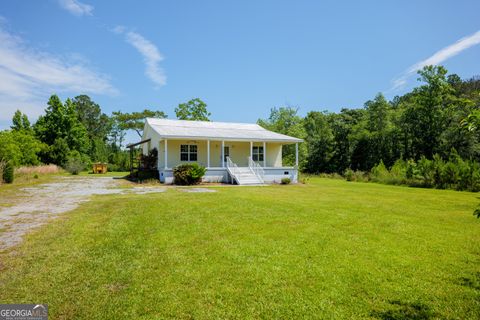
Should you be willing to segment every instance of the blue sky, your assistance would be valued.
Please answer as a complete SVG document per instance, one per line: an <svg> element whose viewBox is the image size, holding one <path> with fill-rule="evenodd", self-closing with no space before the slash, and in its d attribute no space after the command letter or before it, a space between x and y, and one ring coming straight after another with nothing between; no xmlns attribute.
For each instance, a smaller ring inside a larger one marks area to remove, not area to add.
<svg viewBox="0 0 480 320"><path fill-rule="evenodd" d="M252 122L268 116L271 107L286 105L298 106L302 115L311 110L339 111L342 107L361 107L378 92L383 92L390 98L411 89L416 84L414 70L427 61L445 65L449 71L467 77L480 74L480 1L277 1L180 1L2 0L0 6L0 129L8 126L15 108L21 109L34 119L42 112L50 94L56 93L64 99L83 93L90 95L108 113L117 110L128 112L148 107L165 111L171 118L175 118L174 109L179 103L198 97L206 102L214 120L223 121Z"/></svg>

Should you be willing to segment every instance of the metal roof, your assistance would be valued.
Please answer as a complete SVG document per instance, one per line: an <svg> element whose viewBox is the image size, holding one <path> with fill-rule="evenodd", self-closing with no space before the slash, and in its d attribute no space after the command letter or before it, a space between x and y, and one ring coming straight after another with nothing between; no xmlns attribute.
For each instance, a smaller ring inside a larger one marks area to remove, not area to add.
<svg viewBox="0 0 480 320"><path fill-rule="evenodd" d="M302 142L304 140L281 134L267 130L256 124L219 122L201 121L175 120L152 118L147 118L145 126L149 126L163 138L170 139L185 139L183 138L193 139L227 140L232 141L264 141L290 143Z"/></svg>

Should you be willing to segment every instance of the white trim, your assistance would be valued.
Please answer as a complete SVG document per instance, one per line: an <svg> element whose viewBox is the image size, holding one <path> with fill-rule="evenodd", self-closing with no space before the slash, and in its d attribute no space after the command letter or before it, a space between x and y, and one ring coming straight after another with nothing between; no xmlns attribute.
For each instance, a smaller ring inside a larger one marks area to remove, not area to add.
<svg viewBox="0 0 480 320"><path fill-rule="evenodd" d="M299 163L298 155L299 151L298 153L298 143L296 143L295 146L296 153L295 166L298 167L298 161Z"/></svg>
<svg viewBox="0 0 480 320"><path fill-rule="evenodd" d="M222 141L221 146L221 160L222 168L226 167L225 166L224 155L224 148L225 144L223 143L226 141L222 140L221 143Z"/></svg>
<svg viewBox="0 0 480 320"><path fill-rule="evenodd" d="M164 141L164 147L165 151L164 158L165 162L164 165L165 169L168 168L168 143L166 138Z"/></svg>
<svg viewBox="0 0 480 320"><path fill-rule="evenodd" d="M250 141L250 158L253 159L253 141Z"/></svg>
<svg viewBox="0 0 480 320"><path fill-rule="evenodd" d="M264 140L263 145L263 167L266 167L266 160L267 156L266 149L266 143Z"/></svg>
<svg viewBox="0 0 480 320"><path fill-rule="evenodd" d="M210 140L207 140L207 168L210 168Z"/></svg>
<svg viewBox="0 0 480 320"><path fill-rule="evenodd" d="M160 135L161 139L178 140L197 140L204 141L208 140L215 141L219 141L224 140L222 141L241 142L264 142L262 141L270 142L288 144L292 144L298 142L304 142L300 139L293 140L275 139L251 139L244 138L246 139L235 138L208 136L187 136L165 135Z"/></svg>

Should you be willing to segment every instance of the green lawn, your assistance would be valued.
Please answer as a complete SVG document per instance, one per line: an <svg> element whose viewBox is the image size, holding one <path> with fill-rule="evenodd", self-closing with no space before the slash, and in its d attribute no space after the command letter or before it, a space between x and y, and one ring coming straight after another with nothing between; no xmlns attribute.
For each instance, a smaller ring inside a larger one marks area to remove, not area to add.
<svg viewBox="0 0 480 320"><path fill-rule="evenodd" d="M48 303L51 319L176 318L294 319L307 318L332 319L480 319L480 221L471 214L480 200L476 193L421 189L313 178L307 185L259 187L216 187L217 193L185 193L173 188L162 194L99 196L63 219L58 219L28 237L22 246L0 256L0 302L5 303Z"/></svg>

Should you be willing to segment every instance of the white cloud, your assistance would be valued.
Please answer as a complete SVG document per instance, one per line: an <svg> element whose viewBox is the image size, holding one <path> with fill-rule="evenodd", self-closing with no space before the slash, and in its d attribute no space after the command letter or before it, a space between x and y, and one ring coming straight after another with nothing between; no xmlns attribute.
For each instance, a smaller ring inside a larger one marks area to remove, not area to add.
<svg viewBox="0 0 480 320"><path fill-rule="evenodd" d="M53 93L69 93L78 94L82 93L115 95L117 91L106 76L95 71L88 67L86 63L78 59L71 60L29 48L22 39L0 28L0 121L10 119L15 109L20 109L30 116L35 117L39 115L45 107L48 97Z"/></svg>
<svg viewBox="0 0 480 320"><path fill-rule="evenodd" d="M400 76L392 80L393 84L391 90L395 90L404 87L407 82L408 78L414 74L425 66L430 65L436 65L440 64L448 59L457 55L467 49L473 46L480 44L480 31L473 34L463 38L457 41L453 44L446 47L438 51L428 58L417 63L413 65L409 68Z"/></svg>
<svg viewBox="0 0 480 320"><path fill-rule="evenodd" d="M59 3L64 9L77 16L89 15L93 15L92 14L94 7L90 5L81 2L77 0L58 0Z"/></svg>
<svg viewBox="0 0 480 320"><path fill-rule="evenodd" d="M125 38L126 42L133 46L143 57L145 65L145 73L148 78L155 83L158 87L162 86L166 84L166 76L163 69L158 64L164 59L162 55L159 51L157 47L150 41L138 33L131 31L126 31L126 28L123 26L118 26L111 30L117 34L125 34Z"/></svg>

